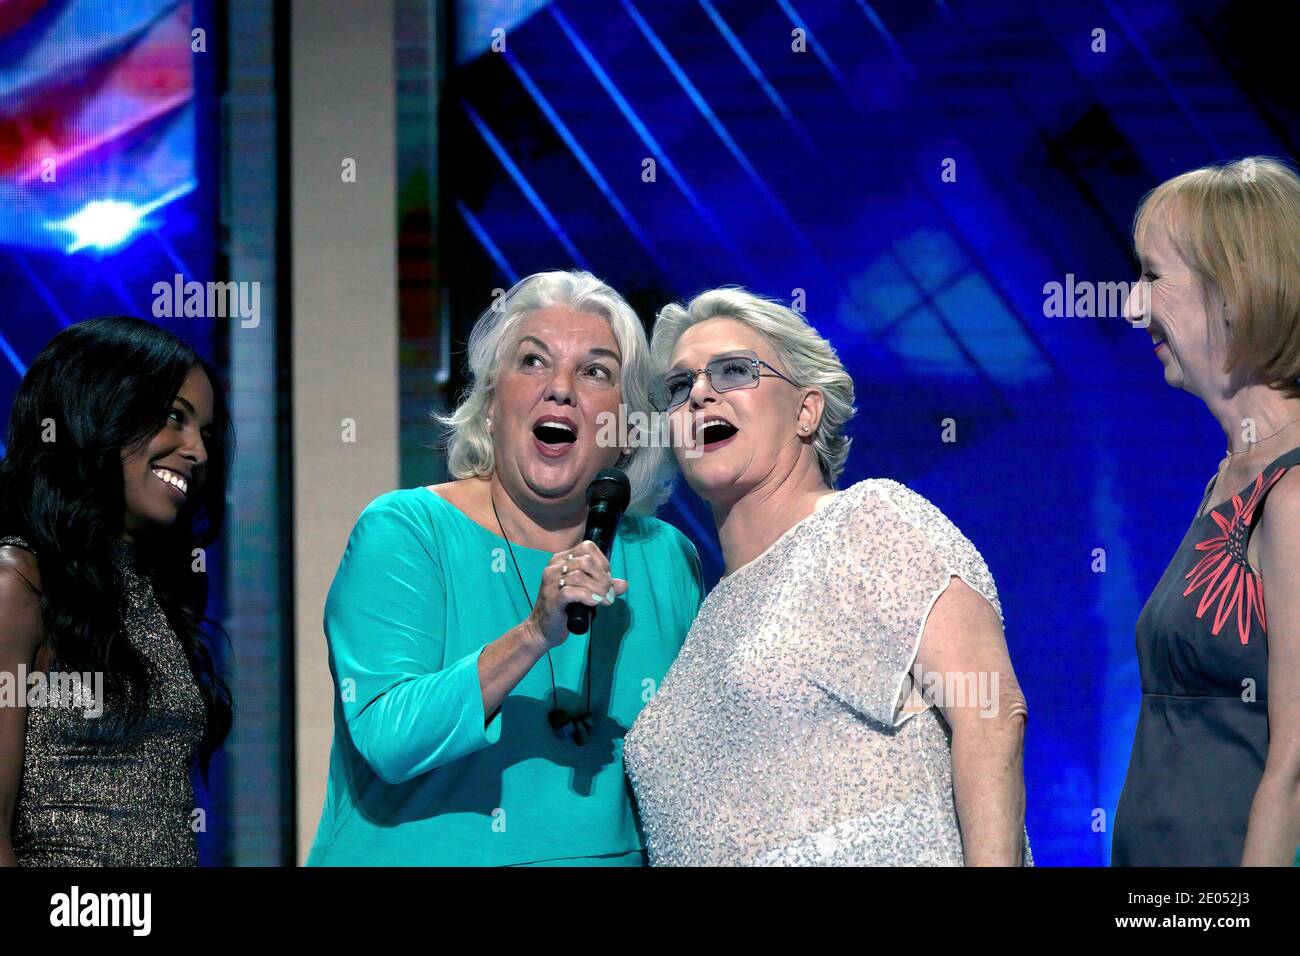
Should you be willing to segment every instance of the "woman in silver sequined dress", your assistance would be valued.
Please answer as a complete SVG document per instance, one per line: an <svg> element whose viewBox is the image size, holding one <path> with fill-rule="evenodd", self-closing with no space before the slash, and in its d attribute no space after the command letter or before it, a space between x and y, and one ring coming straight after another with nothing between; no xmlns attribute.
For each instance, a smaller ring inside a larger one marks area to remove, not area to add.
<svg viewBox="0 0 1300 956"><path fill-rule="evenodd" d="M201 629L208 591L200 557L221 529L231 432L225 405L206 364L175 335L131 317L83 321L58 334L31 364L13 404L0 474L0 866L184 866L197 864L192 765L203 768L231 726L231 703Z"/></svg>
<svg viewBox="0 0 1300 956"><path fill-rule="evenodd" d="M625 737L624 757L643 823L650 862L657 865L1012 865L1031 862L1023 821L1022 746L1027 711L1009 659L994 581L975 547L928 501L892 480L869 480L833 492L849 448L843 429L853 413L853 385L828 342L792 310L736 289L718 289L659 313L651 349L663 375L656 382L654 403L671 416L675 454L685 479L713 510L727 573L707 597L679 655L658 690Z"/></svg>

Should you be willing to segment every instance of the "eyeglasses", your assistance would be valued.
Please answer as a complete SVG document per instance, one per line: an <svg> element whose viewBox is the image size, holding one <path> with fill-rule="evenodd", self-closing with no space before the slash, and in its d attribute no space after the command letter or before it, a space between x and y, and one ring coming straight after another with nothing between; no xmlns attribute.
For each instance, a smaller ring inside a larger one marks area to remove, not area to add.
<svg viewBox="0 0 1300 956"><path fill-rule="evenodd" d="M760 377L778 377L794 386L794 382L752 353L736 353L713 359L700 370L674 370L651 381L649 398L653 407L660 412L670 412L684 404L688 400L698 374L705 373L712 388L720 393L736 389L757 387ZM759 372L760 366L769 369L770 373Z"/></svg>

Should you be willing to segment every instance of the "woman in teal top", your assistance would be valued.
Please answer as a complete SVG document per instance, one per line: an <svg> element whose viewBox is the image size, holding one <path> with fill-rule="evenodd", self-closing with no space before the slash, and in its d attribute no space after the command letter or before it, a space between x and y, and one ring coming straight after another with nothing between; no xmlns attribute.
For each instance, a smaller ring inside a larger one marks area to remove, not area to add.
<svg viewBox="0 0 1300 956"><path fill-rule="evenodd" d="M585 273L545 273L524 279L478 321L468 345L473 384L464 402L442 421L450 427L449 468L457 479L441 486L388 492L367 506L354 527L324 610L335 690L335 730L326 800L308 865L642 865L644 858L640 829L622 767L622 737L671 664L704 597L696 550L679 531L649 515L667 492L662 449L610 442L601 426L622 411L623 396L644 396L649 367L644 333L634 313L612 289ZM634 494L608 560L584 537L587 486L599 470L617 464L627 472ZM592 714L585 745L557 733L549 716L555 711ZM564 608L576 601L597 609L588 635L568 635Z"/></svg>

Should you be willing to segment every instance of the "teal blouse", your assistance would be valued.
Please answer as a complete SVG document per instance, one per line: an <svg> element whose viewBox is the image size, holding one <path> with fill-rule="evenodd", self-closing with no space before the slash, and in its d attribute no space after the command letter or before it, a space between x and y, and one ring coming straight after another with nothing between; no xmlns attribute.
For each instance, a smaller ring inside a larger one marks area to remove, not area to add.
<svg viewBox="0 0 1300 956"><path fill-rule="evenodd" d="M546 657L540 659L486 724L476 663L483 647L526 618L550 553L514 545L514 553L528 591L526 598L504 539L487 530L437 494L424 487L390 492L373 501L358 518L326 601L324 623L335 687L334 732L326 799L307 865L390 865L643 864L642 840L622 762L623 735L656 689L682 644L704 596L697 550L679 530L654 518L625 516L611 553L612 574L629 582L629 590L612 605L599 607L589 635L571 636L551 654L559 706L572 713L585 704L584 654L591 641L591 711L597 718L592 739L582 747L556 737L549 724L553 687Z"/></svg>

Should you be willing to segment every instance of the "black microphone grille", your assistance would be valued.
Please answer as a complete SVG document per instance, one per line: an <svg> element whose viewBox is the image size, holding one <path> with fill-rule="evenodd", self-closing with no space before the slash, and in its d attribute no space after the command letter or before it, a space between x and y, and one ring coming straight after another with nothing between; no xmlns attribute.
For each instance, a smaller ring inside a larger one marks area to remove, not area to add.
<svg viewBox="0 0 1300 956"><path fill-rule="evenodd" d="M620 512L625 511L630 503L631 491L629 479L622 470L615 468L605 468L598 473L587 489L587 501L589 506L599 502L611 505Z"/></svg>

